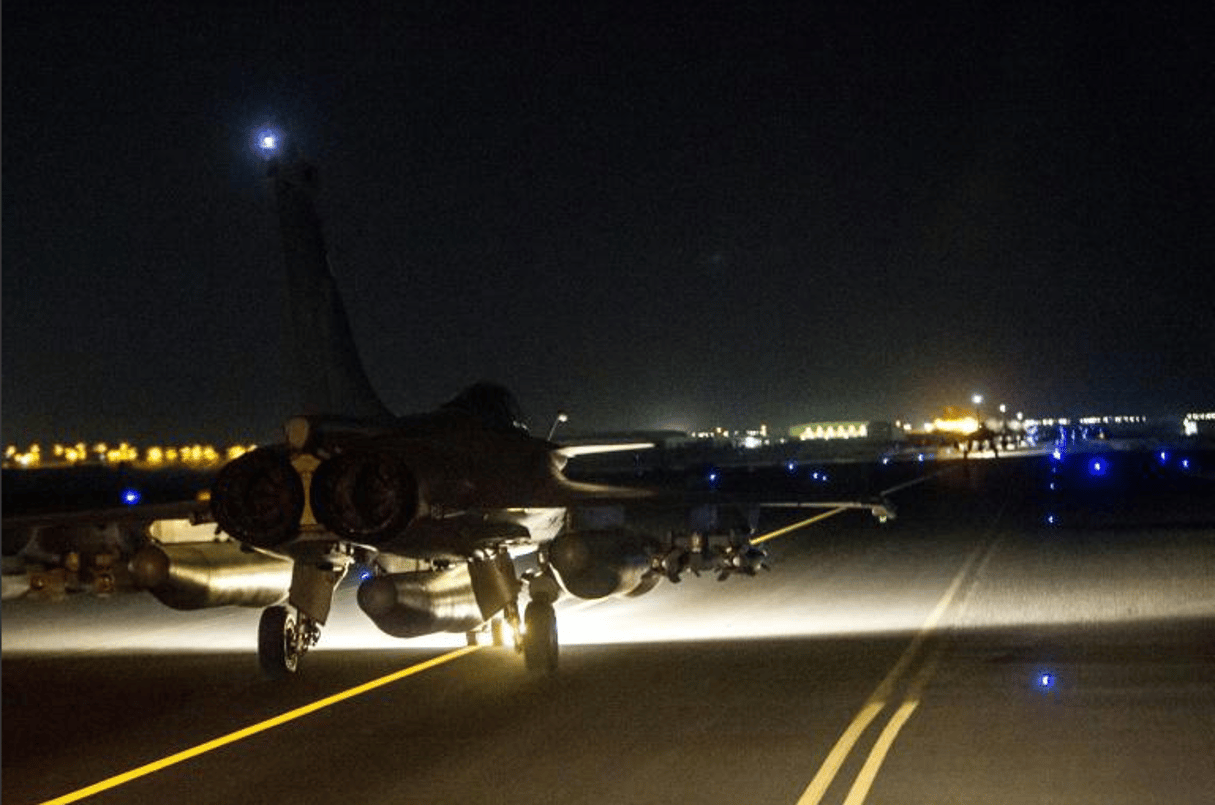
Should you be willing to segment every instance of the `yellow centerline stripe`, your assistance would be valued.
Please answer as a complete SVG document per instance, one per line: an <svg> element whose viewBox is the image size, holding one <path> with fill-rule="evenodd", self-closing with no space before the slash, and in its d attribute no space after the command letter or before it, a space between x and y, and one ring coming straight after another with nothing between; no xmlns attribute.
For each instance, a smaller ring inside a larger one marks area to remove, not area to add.
<svg viewBox="0 0 1215 805"><path fill-rule="evenodd" d="M843 805L862 805L870 790L883 763L885 758L902 728L917 708L922 696L922 691L933 674L940 658L939 648L918 672L907 693L903 702L883 729L852 786Z"/></svg>
<svg viewBox="0 0 1215 805"><path fill-rule="evenodd" d="M883 729L846 797L844 805L862 805L867 796L888 753L902 728L917 708L922 698L923 690L934 673L941 657L941 650L939 646L920 669L909 686L903 702ZM929 617L917 639L919 643L933 629L960 588L961 581L979 550L980 545L970 555L945 596ZM990 541L982 558L972 576L971 591L992 558L1000 541L999 537ZM962 615L968 605L969 589L959 607L958 617Z"/></svg>
<svg viewBox="0 0 1215 805"><path fill-rule="evenodd" d="M128 782L260 733L412 675L417 674L475 651L480 647L474 645L460 648L439 656L287 712L161 759L43 803L41 805L58 805L77 801Z"/></svg>
<svg viewBox="0 0 1215 805"><path fill-rule="evenodd" d="M878 739L845 800L843 805L862 805L885 757L902 727L914 712L919 703L918 699L905 700L896 711L880 734Z"/></svg>
<svg viewBox="0 0 1215 805"><path fill-rule="evenodd" d="M934 629L953 599L973 565L985 546L981 544L972 550L910 644L870 696L833 747L809 785L798 800L796 805L817 805L820 801L863 732L884 707L897 681L914 660L922 644ZM912 706L901 719L905 721L916 707ZM891 742L898 731L897 727L890 737Z"/></svg>
<svg viewBox="0 0 1215 805"><path fill-rule="evenodd" d="M831 750L811 782L798 800L798 805L814 805L820 801L855 744L869 724L885 706L885 701L868 701L849 725Z"/></svg>

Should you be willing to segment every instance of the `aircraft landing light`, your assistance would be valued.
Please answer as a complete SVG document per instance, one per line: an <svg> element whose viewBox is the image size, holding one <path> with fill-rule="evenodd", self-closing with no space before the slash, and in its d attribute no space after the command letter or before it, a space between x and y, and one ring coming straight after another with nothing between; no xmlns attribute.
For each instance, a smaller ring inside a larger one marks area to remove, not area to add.
<svg viewBox="0 0 1215 805"><path fill-rule="evenodd" d="M43 803L43 805L59 805L80 800L206 753L297 719L335 704L446 663L477 650L479 646L466 646L311 703L159 760L101 781L97 783Z"/></svg>

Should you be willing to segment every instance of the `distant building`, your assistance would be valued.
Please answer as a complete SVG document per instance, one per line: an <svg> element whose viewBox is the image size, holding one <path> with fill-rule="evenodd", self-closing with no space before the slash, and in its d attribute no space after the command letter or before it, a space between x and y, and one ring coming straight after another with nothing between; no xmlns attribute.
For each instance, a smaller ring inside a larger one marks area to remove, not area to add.
<svg viewBox="0 0 1215 805"><path fill-rule="evenodd" d="M1194 412L1186 414L1182 423L1184 436L1215 437L1215 412Z"/></svg>
<svg viewBox="0 0 1215 805"><path fill-rule="evenodd" d="M793 426L789 431L791 437L802 441L817 440L855 440L888 441L892 439L893 431L891 424L886 422L858 421L824 421L806 423Z"/></svg>

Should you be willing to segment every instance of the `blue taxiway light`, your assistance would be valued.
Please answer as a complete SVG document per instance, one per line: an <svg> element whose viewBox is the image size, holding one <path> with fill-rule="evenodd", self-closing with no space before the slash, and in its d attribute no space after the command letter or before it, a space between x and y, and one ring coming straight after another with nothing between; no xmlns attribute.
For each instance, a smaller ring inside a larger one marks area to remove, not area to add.
<svg viewBox="0 0 1215 805"><path fill-rule="evenodd" d="M256 136L255 143L256 149L262 156L268 160L278 155L282 149L283 143L283 136L277 131L270 128L266 128L259 131Z"/></svg>
<svg viewBox="0 0 1215 805"><path fill-rule="evenodd" d="M133 506L139 504L142 498L142 496L139 490L134 488L127 488L122 491L121 497L124 505Z"/></svg>

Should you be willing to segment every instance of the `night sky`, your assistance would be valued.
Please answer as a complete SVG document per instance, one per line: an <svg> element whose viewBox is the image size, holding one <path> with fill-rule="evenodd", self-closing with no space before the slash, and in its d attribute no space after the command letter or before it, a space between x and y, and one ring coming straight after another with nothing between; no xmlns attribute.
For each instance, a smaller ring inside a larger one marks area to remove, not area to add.
<svg viewBox="0 0 1215 805"><path fill-rule="evenodd" d="M570 411L570 430L785 426L814 419L922 419L978 394L1030 415L1206 411L1215 407L1215 165L1215 31L1207 18L1170 10L1028 8L934 12L914 4L749 4L727 16L698 11L492 4L492 11L456 3L206 5L16 3L3 4L3 440L23 444L36 439L272 439L286 414L280 364L282 275L276 222L252 135L267 120L284 127L322 172L321 210L333 265L371 378L394 411L427 410L478 379L510 385L542 435L558 408Z"/></svg>

